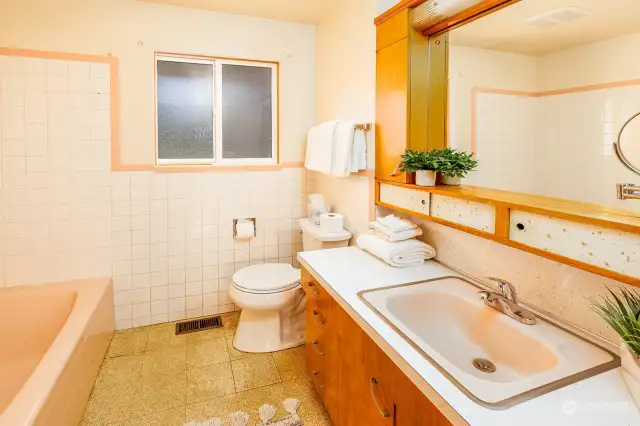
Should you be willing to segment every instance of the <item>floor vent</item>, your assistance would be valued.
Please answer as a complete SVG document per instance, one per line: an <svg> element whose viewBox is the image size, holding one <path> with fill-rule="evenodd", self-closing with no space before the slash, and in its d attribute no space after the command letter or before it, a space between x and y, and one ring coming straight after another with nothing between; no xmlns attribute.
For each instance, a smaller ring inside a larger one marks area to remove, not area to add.
<svg viewBox="0 0 640 426"><path fill-rule="evenodd" d="M176 324L176 335L178 335L196 332L214 328L218 328L223 326L222 318L219 316L214 316L210 317L206 317L192 320L184 321L180 322Z"/></svg>

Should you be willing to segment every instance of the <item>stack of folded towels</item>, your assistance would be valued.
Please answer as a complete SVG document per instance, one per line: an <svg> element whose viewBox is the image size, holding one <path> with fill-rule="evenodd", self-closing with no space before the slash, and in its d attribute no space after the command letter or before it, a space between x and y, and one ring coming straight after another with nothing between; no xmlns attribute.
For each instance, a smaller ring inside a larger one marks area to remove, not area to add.
<svg viewBox="0 0 640 426"><path fill-rule="evenodd" d="M422 235L422 231L417 225L410 221L392 214L388 216L379 218L369 224L369 233L360 235L357 240L357 246L395 267L404 267L424 264L425 260L435 257L436 253L435 249L427 244L414 238Z"/></svg>

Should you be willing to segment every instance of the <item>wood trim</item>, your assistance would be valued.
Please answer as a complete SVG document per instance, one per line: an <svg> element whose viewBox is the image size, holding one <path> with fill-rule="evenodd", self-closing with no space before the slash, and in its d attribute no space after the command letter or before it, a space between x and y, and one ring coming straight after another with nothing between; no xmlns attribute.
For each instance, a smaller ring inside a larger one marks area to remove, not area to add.
<svg viewBox="0 0 640 426"><path fill-rule="evenodd" d="M505 206L500 206L495 208L495 238L502 239L509 240L510 222L510 208Z"/></svg>
<svg viewBox="0 0 640 426"><path fill-rule="evenodd" d="M376 204L452 228L514 248L524 251L561 263L640 288L640 279L586 263L510 240L508 235L509 219L509 210L512 206L503 200L493 200L482 197L469 197L461 196L460 192L450 191L453 187L433 187L429 188L403 184L395 182L377 181L376 190ZM482 202L496 206L496 233L492 234L415 211L409 210L380 201L380 188L381 183L459 198ZM607 226L599 222L595 223L584 217L580 220L576 220L574 216L568 217L555 211L533 208L526 206L515 204L513 205L514 210L528 211L562 219ZM610 228L621 229L611 222L603 222L608 224ZM633 227L634 230L623 229L626 231L638 233L640 228Z"/></svg>
<svg viewBox="0 0 640 426"><path fill-rule="evenodd" d="M522 0L485 0L480 3L453 16L437 23L428 28L423 31L423 35L428 37L440 34L444 32L450 31L458 27L471 22L482 17L495 12L503 8L517 3Z"/></svg>
<svg viewBox="0 0 640 426"><path fill-rule="evenodd" d="M398 14L409 8L414 8L426 2L428 0L402 0L391 8L384 12L380 15L374 19L374 24L377 26L385 22L393 17Z"/></svg>

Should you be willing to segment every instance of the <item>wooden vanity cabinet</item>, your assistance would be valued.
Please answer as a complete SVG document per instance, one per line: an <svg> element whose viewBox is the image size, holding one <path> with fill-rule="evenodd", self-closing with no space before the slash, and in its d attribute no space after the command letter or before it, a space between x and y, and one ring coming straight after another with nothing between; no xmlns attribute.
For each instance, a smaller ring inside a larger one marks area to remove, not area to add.
<svg viewBox="0 0 640 426"><path fill-rule="evenodd" d="M307 294L307 333L306 342L307 370L335 426L447 426L451 424L367 334L309 273L303 269L302 285Z"/></svg>

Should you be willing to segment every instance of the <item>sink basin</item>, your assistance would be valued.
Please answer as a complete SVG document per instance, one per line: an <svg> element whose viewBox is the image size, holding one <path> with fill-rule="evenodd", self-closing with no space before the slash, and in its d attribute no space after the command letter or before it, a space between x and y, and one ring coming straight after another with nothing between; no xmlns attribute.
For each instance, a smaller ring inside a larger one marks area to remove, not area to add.
<svg viewBox="0 0 640 426"><path fill-rule="evenodd" d="M601 347L540 318L535 325L522 324L486 305L476 295L482 289L471 282L458 277L445 277L427 281L364 291L358 295L362 300L462 391L476 402L489 408L504 409L559 388L620 366L619 357Z"/></svg>

